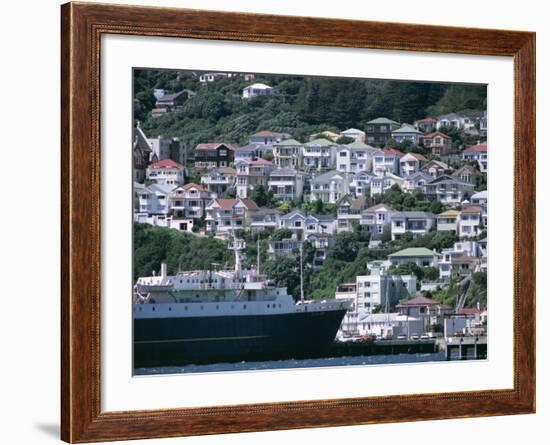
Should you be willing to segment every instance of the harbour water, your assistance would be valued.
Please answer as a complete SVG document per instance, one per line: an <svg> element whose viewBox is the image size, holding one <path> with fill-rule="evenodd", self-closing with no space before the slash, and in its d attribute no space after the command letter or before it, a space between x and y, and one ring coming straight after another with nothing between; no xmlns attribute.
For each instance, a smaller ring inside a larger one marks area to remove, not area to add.
<svg viewBox="0 0 550 445"><path fill-rule="evenodd" d="M218 372L251 371L283 369L313 368L322 367L375 365L432 362L445 360L445 352L439 352L437 353L399 354L391 355L347 356L296 360L296 359L269 361L226 363L222 363L199 365L174 366L145 368L138 368L134 370L134 375L138 376L168 374L180 374L199 373Z"/></svg>

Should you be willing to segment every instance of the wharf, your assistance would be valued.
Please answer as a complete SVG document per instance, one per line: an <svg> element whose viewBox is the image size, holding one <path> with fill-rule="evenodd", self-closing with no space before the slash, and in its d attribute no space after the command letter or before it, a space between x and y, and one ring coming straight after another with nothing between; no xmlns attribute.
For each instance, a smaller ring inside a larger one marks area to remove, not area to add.
<svg viewBox="0 0 550 445"><path fill-rule="evenodd" d="M446 360L472 360L487 359L487 336L466 336L464 337L449 337L438 340L438 344L437 347L445 353Z"/></svg>
<svg viewBox="0 0 550 445"><path fill-rule="evenodd" d="M438 352L437 346L435 340L385 340L363 341L338 341L334 342L329 352L329 356L333 357L348 356L373 355L413 354L420 353L434 353Z"/></svg>

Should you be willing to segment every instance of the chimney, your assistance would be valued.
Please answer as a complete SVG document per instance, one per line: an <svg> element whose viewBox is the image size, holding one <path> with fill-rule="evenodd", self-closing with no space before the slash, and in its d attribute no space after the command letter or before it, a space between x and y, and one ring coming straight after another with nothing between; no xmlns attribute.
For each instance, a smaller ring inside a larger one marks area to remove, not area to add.
<svg viewBox="0 0 550 445"><path fill-rule="evenodd" d="M167 264L164 262L162 262L161 265L160 275L162 280L166 279L167 275Z"/></svg>

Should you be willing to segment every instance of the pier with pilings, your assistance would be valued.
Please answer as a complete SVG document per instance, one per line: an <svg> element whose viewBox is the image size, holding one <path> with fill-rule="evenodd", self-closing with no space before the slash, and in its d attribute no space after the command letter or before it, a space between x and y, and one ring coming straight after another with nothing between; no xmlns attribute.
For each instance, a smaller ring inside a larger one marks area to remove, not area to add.
<svg viewBox="0 0 550 445"><path fill-rule="evenodd" d="M487 359L487 336L452 336L454 337L449 337L438 339L437 344L438 349L445 352L446 360L472 360Z"/></svg>

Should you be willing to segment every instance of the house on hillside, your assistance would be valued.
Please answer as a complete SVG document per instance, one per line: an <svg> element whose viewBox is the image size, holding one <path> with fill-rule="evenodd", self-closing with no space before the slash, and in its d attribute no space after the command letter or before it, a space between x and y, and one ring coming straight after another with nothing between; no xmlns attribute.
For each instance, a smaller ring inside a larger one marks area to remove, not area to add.
<svg viewBox="0 0 550 445"><path fill-rule="evenodd" d="M434 179L448 172L449 168L447 164L443 162L435 160L431 160L421 168L421 172L426 173Z"/></svg>
<svg viewBox="0 0 550 445"><path fill-rule="evenodd" d="M149 165L146 171L146 178L148 182L161 185L169 185L173 187L183 183L185 178L185 167L181 164L170 159L165 159Z"/></svg>
<svg viewBox="0 0 550 445"><path fill-rule="evenodd" d="M450 206L457 206L470 197L475 187L471 184L463 182L457 178L449 175L441 175L425 185L425 194L429 199L433 199Z"/></svg>
<svg viewBox="0 0 550 445"><path fill-rule="evenodd" d="M470 184L477 188L479 187L483 179L483 174L474 166L467 164L454 171L450 176L455 177L463 182Z"/></svg>
<svg viewBox="0 0 550 445"><path fill-rule="evenodd" d="M356 173L362 171L372 171L372 157L376 149L368 145L361 142L354 142L346 145L341 145L336 148L336 169L339 171L349 173Z"/></svg>
<svg viewBox="0 0 550 445"><path fill-rule="evenodd" d="M300 240L305 240L308 235L320 233L335 234L335 218L328 215L306 215L302 210L295 210L280 217L280 228L288 228L292 233L292 238Z"/></svg>
<svg viewBox="0 0 550 445"><path fill-rule="evenodd" d="M201 177L201 183L213 197L218 197L227 191L234 188L236 179L236 170L230 167L220 167L209 170L207 174Z"/></svg>
<svg viewBox="0 0 550 445"><path fill-rule="evenodd" d="M244 88L242 92L242 97L246 99L255 97L260 96L267 96L280 94L278 90L268 85L261 83L256 83L251 85Z"/></svg>
<svg viewBox="0 0 550 445"><path fill-rule="evenodd" d="M336 156L336 144L330 140L324 139L316 139L307 143L303 147L303 168L307 171L326 171L334 168Z"/></svg>
<svg viewBox="0 0 550 445"><path fill-rule="evenodd" d="M350 128L346 130L345 130L340 133L340 136L346 137L354 139L355 142L364 143L366 135L364 131L354 128Z"/></svg>
<svg viewBox="0 0 550 445"><path fill-rule="evenodd" d="M205 208L206 216L206 232L213 234L227 234L235 230L247 228L250 224L252 219L252 214L258 210L256 203L250 199L246 198L242 199L240 198L232 199L216 198L209 203Z"/></svg>
<svg viewBox="0 0 550 445"><path fill-rule="evenodd" d="M305 175L303 172L289 168L279 168L271 171L267 185L268 189L273 193L274 197L280 201L289 202L299 198L303 195L303 191L305 180Z"/></svg>
<svg viewBox="0 0 550 445"><path fill-rule="evenodd" d="M352 176L351 174L338 172L333 170L322 174L313 178L311 181L311 201L319 200L325 203L329 203L334 204L345 195L349 193L350 189L349 189Z"/></svg>
<svg viewBox="0 0 550 445"><path fill-rule="evenodd" d="M455 128L459 129L463 128L463 120L461 116L455 113L450 113L443 115L439 116L437 119L436 129L439 130L443 127L450 128Z"/></svg>
<svg viewBox="0 0 550 445"><path fill-rule="evenodd" d="M389 173L381 176L375 176L371 178L370 187L370 196L373 197L376 195L381 195L390 188L394 185L398 185L402 190L404 185L404 179L399 176Z"/></svg>
<svg viewBox="0 0 550 445"><path fill-rule="evenodd" d="M286 133L282 133L274 132L268 130L264 130L253 134L249 137L249 143L252 144L271 146L275 144L280 143L288 139L290 139L290 135Z"/></svg>
<svg viewBox="0 0 550 445"><path fill-rule="evenodd" d="M429 133L434 131L436 127L437 120L433 118L429 117L421 119L414 121L414 127L421 131L425 133Z"/></svg>
<svg viewBox="0 0 550 445"><path fill-rule="evenodd" d="M190 218L195 219L205 217L205 207L212 199L211 195L206 189L199 185L194 183L189 183L187 184L178 186L171 191L170 196L172 214L173 218Z"/></svg>
<svg viewBox="0 0 550 445"><path fill-rule="evenodd" d="M463 209L460 213L459 220L458 235L461 239L464 238L469 238L478 236L482 232L482 228L484 224L482 217L482 209L480 206L472 205Z"/></svg>
<svg viewBox="0 0 550 445"><path fill-rule="evenodd" d="M437 267L439 259L441 255L435 251L433 251L424 247L418 248L407 248L388 255L388 259L391 265L397 266L401 264L409 263L413 263L422 268L425 267Z"/></svg>
<svg viewBox="0 0 550 445"><path fill-rule="evenodd" d="M426 149L430 150L431 154L435 156L445 156L449 154L452 150L452 138L441 132L437 131L431 133L425 134L422 138L422 143Z"/></svg>
<svg viewBox="0 0 550 445"><path fill-rule="evenodd" d="M273 161L276 166L280 168L290 168L295 169L300 168L302 162L303 144L302 144L294 139L287 139L274 143L272 148L273 154Z"/></svg>
<svg viewBox="0 0 550 445"><path fill-rule="evenodd" d="M337 202L337 232L348 231L352 231L355 225L359 226L362 216L362 212L368 208L368 202L365 196L354 198L350 195L346 195Z"/></svg>
<svg viewBox="0 0 550 445"><path fill-rule="evenodd" d="M378 176L382 176L385 174L390 174L399 175L399 161L405 155L401 151L394 149L381 149L373 152L373 159L372 170L374 174Z"/></svg>
<svg viewBox="0 0 550 445"><path fill-rule="evenodd" d="M423 192L426 184L430 182L433 178L427 174L422 172L417 172L403 178L403 182L402 189L408 192L418 191Z"/></svg>
<svg viewBox="0 0 550 445"><path fill-rule="evenodd" d="M390 119L384 117L381 117L368 121L366 125L366 143L382 147L392 138L392 132L400 127L399 123Z"/></svg>
<svg viewBox="0 0 550 445"><path fill-rule="evenodd" d="M437 231L451 231L458 232L458 219L461 212L455 209L449 209L437 215Z"/></svg>
<svg viewBox="0 0 550 445"><path fill-rule="evenodd" d="M402 143L408 141L414 144L419 144L422 137L423 137L423 133L414 127L408 124L403 124L399 129L393 130L391 134L394 141L398 143Z"/></svg>
<svg viewBox="0 0 550 445"><path fill-rule="evenodd" d="M218 167L229 167L234 161L235 150L239 147L233 144L221 143L203 143L197 145L195 151L195 168L202 170Z"/></svg>
<svg viewBox="0 0 550 445"><path fill-rule="evenodd" d="M138 127L133 129L133 176L134 182L140 183L144 183L146 174L146 170L151 160L152 150L152 146L141 129Z"/></svg>
<svg viewBox="0 0 550 445"><path fill-rule="evenodd" d="M435 215L430 212L412 211L403 211L401 212L396 212L392 215L391 222L391 232L392 240L398 240L406 233L410 233L414 237L426 235L435 224Z"/></svg>
<svg viewBox="0 0 550 445"><path fill-rule="evenodd" d="M360 225L367 230L377 238L379 238L383 233L384 229L387 225L388 231L391 230L391 219L396 210L386 204L379 204L362 211L360 221Z"/></svg>
<svg viewBox="0 0 550 445"><path fill-rule="evenodd" d="M196 95L196 93L190 90L185 89L175 93L159 95L155 104L155 108L151 111L152 117L157 117L163 115L167 113L173 112L179 109L187 99Z"/></svg>
<svg viewBox="0 0 550 445"><path fill-rule="evenodd" d="M356 197L366 196L370 196L370 186L372 179L376 177L375 175L369 172L365 171L360 171L354 174L349 187L351 195L352 194Z"/></svg>
<svg viewBox="0 0 550 445"><path fill-rule="evenodd" d="M487 163L488 159L487 154L487 144L485 143L483 144L478 144L467 147L462 153L462 159L469 161L476 161L478 165L479 170L483 173L487 173Z"/></svg>
<svg viewBox="0 0 550 445"><path fill-rule="evenodd" d="M420 172L422 166L426 164L428 161L423 155L416 153L407 153L399 159L399 172L402 177L406 177L415 173Z"/></svg>
<svg viewBox="0 0 550 445"><path fill-rule="evenodd" d="M249 192L258 186L263 186L267 191L269 176L275 167L272 162L266 160L261 158L254 158L250 160L243 160L235 163L236 175L236 195L240 198L245 198L249 197Z"/></svg>

